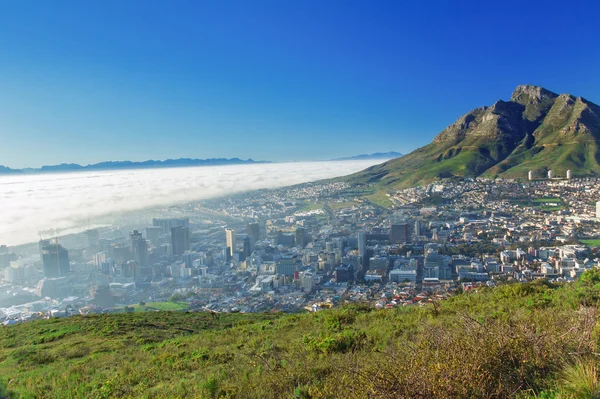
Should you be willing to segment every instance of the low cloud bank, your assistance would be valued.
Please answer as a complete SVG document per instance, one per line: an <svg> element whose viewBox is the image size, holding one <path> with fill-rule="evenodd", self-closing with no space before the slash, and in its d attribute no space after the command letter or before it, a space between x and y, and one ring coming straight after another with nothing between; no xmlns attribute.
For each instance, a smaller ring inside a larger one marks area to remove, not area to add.
<svg viewBox="0 0 600 399"><path fill-rule="evenodd" d="M264 188L274 188L351 174L379 162L367 161L287 163L158 169L129 170L11 176L0 177L0 244L17 245L39 240L38 232L52 230L65 231L80 228L86 224L93 224L96 218L159 206L166 206Z"/></svg>

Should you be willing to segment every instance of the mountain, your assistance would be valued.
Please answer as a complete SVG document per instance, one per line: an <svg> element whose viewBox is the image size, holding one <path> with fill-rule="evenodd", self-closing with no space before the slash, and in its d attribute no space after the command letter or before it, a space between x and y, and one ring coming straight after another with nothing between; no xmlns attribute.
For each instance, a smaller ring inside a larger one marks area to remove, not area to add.
<svg viewBox="0 0 600 399"><path fill-rule="evenodd" d="M529 170L533 171L535 176L543 177L550 168L558 176L564 176L567 170L571 170L574 176L594 176L600 174L600 107L584 98L565 94L559 95L543 88L531 85L519 85L513 93L509 101L499 100L491 106L477 108L462 116L436 136L431 143L404 156L369 168L346 178L357 183L376 183L381 187L387 189L401 188L425 184L441 178L460 177L487 177L526 178Z"/></svg>
<svg viewBox="0 0 600 399"><path fill-rule="evenodd" d="M22 172L20 170L12 169L2 165L0 165L0 174L7 174L18 173Z"/></svg>
<svg viewBox="0 0 600 399"><path fill-rule="evenodd" d="M403 154L396 152L392 151L390 152L383 153L363 154L354 156L331 159L331 161L338 161L359 160L370 160L385 159L385 160L397 158L403 156Z"/></svg>
<svg viewBox="0 0 600 399"><path fill-rule="evenodd" d="M168 159L164 161L149 160L141 162L125 161L108 161L84 166L77 164L69 164L65 163L57 165L49 165L39 168L11 169L0 165L0 174L9 173L20 173L60 172L87 170L135 169L148 168L181 167L194 166L209 166L220 165L241 164L270 163L270 161L255 161L251 159L244 160L237 158L231 158L229 159L223 158L197 159L183 158L178 159Z"/></svg>

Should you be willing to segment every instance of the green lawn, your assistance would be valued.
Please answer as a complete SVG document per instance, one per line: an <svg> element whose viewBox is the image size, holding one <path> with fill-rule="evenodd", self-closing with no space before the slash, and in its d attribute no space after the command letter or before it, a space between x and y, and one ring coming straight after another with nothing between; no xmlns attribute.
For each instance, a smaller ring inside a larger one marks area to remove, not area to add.
<svg viewBox="0 0 600 399"><path fill-rule="evenodd" d="M306 201L306 203L297 211L302 212L306 212L323 208L323 203L320 202L314 203L311 201Z"/></svg>
<svg viewBox="0 0 600 399"><path fill-rule="evenodd" d="M562 202L560 198L554 197L545 197L543 198L537 198L533 200L533 202L538 203L560 203Z"/></svg>
<svg viewBox="0 0 600 399"><path fill-rule="evenodd" d="M583 239L585 240L580 240L580 242L591 247L600 247L600 239Z"/></svg>
<svg viewBox="0 0 600 399"><path fill-rule="evenodd" d="M138 304L133 306L136 312L141 311L141 312L148 311L156 310L167 311L179 311L184 310L188 308L188 304L184 302L149 302L142 306Z"/></svg>

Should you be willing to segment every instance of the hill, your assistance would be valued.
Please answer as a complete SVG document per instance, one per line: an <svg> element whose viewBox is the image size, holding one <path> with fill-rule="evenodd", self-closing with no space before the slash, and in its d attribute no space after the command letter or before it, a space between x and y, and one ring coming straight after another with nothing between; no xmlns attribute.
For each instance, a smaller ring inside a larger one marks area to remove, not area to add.
<svg viewBox="0 0 600 399"><path fill-rule="evenodd" d="M396 152L393 151L389 152L383 153L363 154L354 156L331 159L331 161L339 161L358 160L387 159L392 159L397 158L402 156L403 154Z"/></svg>
<svg viewBox="0 0 600 399"><path fill-rule="evenodd" d="M600 174L600 107L585 99L567 94L559 95L543 88L530 85L517 86L509 101L498 101L491 106L477 108L462 116L436 136L431 143L404 156L370 168L348 177L352 181L359 183L376 183L385 189L402 188L425 184L438 179L453 177L491 177L526 178L530 169L538 177L543 177L550 168L557 175L565 176L567 170L571 170L574 176L594 176Z"/></svg>
<svg viewBox="0 0 600 399"><path fill-rule="evenodd" d="M560 286L541 282L506 285L458 294L445 301L427 305L379 310L353 305L314 314L223 314L216 318L207 313L155 312L86 316L36 321L0 328L0 384L17 397L57 398L187 397L270 398L504 398L508 397L567 398L594 397L600 392L597 373L600 361L597 357L599 338L597 302L600 297L600 271L593 270L585 273L577 283Z"/></svg>
<svg viewBox="0 0 600 399"><path fill-rule="evenodd" d="M97 170L128 169L156 168L175 167L202 166L229 165L264 163L270 163L270 161L255 161L252 159L243 160L238 158L231 158L229 159L223 158L197 159L183 158L178 159L168 159L163 161L155 160L149 160L140 162L128 161L107 161L84 166L77 164L69 163L65 163L57 165L46 165L39 168L11 169L0 165L0 174L7 173L29 173L52 172L63 172L74 171Z"/></svg>

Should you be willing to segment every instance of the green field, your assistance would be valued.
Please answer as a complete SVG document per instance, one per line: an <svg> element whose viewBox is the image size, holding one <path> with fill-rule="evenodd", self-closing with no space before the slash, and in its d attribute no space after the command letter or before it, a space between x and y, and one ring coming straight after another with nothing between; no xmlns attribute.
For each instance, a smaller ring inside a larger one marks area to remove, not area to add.
<svg viewBox="0 0 600 399"><path fill-rule="evenodd" d="M537 198L533 200L533 202L538 203L560 203L562 202L560 198L554 197L545 197L543 198Z"/></svg>
<svg viewBox="0 0 600 399"><path fill-rule="evenodd" d="M571 399L597 396L600 392L597 372L600 368L600 313L595 305L600 298L600 271L594 269L585 273L577 283L556 286L543 282L504 285L494 289L482 288L457 295L436 304L381 310L355 305L314 313L292 314L221 314L217 316L202 312L142 312L84 316L36 321L0 328L0 394L4 386L13 397L32 398L314 398L509 398L556 398Z"/></svg>
<svg viewBox="0 0 600 399"><path fill-rule="evenodd" d="M158 310L163 311L179 311L187 309L189 305L184 302L149 302L144 305L137 304L133 306L136 312L141 311L141 312L148 311Z"/></svg>
<svg viewBox="0 0 600 399"><path fill-rule="evenodd" d="M311 201L306 201L304 205L297 211L302 212L306 212L319 209L323 209L323 204L324 203L320 202L315 203Z"/></svg>
<svg viewBox="0 0 600 399"><path fill-rule="evenodd" d="M593 247L600 247L600 239L583 239L585 240L580 240L580 242L588 246Z"/></svg>

